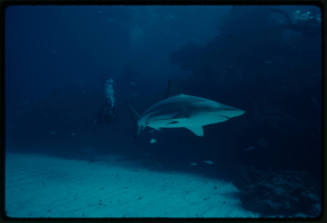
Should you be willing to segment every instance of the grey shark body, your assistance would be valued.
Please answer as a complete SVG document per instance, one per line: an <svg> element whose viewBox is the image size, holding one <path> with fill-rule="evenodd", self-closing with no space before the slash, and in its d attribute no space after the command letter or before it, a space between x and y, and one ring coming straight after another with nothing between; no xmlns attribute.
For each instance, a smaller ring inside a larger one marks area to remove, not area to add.
<svg viewBox="0 0 327 223"><path fill-rule="evenodd" d="M203 127L207 125L219 123L241 115L246 111L225 105L215 101L200 97L181 94L180 95L169 97L154 104L145 111L137 120L137 136L146 127L150 127L159 131L162 128L186 128L199 137L204 135Z"/></svg>

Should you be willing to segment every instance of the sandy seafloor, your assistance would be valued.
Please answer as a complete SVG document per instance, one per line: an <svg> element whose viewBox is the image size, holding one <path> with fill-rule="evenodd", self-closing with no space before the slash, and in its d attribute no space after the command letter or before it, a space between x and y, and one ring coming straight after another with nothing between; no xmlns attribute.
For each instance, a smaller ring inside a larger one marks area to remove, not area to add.
<svg viewBox="0 0 327 223"><path fill-rule="evenodd" d="M73 160L37 154L29 154L7 153L6 158L5 193L5 206L8 217L256 217L256 214L243 209L237 196L237 188L228 182L212 179L190 174L174 172L159 172L147 169L138 164L120 160L116 157L107 157L105 161L95 161Z"/></svg>

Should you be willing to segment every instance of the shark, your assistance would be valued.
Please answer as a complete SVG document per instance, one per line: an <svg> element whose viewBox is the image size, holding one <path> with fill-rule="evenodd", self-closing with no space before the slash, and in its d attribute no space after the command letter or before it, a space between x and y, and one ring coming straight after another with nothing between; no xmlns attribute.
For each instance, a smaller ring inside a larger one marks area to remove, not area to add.
<svg viewBox="0 0 327 223"><path fill-rule="evenodd" d="M147 126L156 130L160 130L164 128L185 128L192 132L195 136L204 136L204 131L203 127L208 125L225 122L232 118L240 116L244 114L245 110L240 109L230 106L206 98L190 95L181 94L168 97L155 103L144 111L142 115L139 115L133 108L132 110L136 117L137 131L136 135L138 136Z"/></svg>

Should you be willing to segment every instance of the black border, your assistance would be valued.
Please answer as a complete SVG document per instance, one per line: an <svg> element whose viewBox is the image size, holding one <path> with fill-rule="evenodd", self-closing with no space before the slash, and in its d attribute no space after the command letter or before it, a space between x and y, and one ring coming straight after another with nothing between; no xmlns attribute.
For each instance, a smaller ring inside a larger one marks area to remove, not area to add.
<svg viewBox="0 0 327 223"><path fill-rule="evenodd" d="M3 109L0 109L1 134L0 143L1 143L0 158L0 215L1 213L0 222L79 222L168 222L201 222L205 221L210 222L327 222L326 212L327 196L325 189L327 182L327 176L324 174L327 173L327 164L323 161L327 161L327 154L325 150L326 132L326 121L324 113L327 107L326 98L326 89L324 88L327 84L325 65L327 62L325 55L326 51L325 39L326 41L326 20L325 16L327 9L323 0L246 0L0 0L0 49L1 53L0 60L0 69L1 74L0 79L0 104ZM321 113L322 127L322 180L322 210L321 215L315 218L15 218L7 217L4 209L5 195L4 187L5 167L5 89L5 40L4 36L5 28L5 10L7 6L16 5L234 5L312 5L320 7L322 14L322 80L321 84L322 90L322 109Z"/></svg>

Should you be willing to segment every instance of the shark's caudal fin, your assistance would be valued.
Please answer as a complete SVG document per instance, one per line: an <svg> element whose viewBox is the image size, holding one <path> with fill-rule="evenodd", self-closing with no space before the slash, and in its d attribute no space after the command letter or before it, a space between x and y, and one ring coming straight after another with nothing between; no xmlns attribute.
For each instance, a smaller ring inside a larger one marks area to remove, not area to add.
<svg viewBox="0 0 327 223"><path fill-rule="evenodd" d="M129 104L129 109L131 114L134 121L134 130L135 128L134 134L135 139L140 133L141 128L138 124L138 119L139 121L140 116L134 108Z"/></svg>

